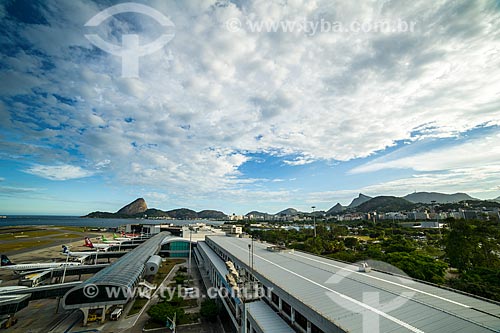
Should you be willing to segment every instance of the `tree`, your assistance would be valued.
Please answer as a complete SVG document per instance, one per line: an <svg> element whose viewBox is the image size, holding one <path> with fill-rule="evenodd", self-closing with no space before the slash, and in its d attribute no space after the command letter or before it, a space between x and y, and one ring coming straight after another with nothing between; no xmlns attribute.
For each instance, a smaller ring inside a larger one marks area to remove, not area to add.
<svg viewBox="0 0 500 333"><path fill-rule="evenodd" d="M320 237L315 237L317 238L312 237L312 238L307 239L304 244L305 246L305 251L310 252L316 254L322 254L324 251L323 243Z"/></svg>
<svg viewBox="0 0 500 333"><path fill-rule="evenodd" d="M472 248L473 246L471 242L472 230L471 225L464 220L447 219L446 221L450 228L449 232L445 238L445 252L452 267L458 268L460 271L466 270L472 266L471 257L472 259Z"/></svg>
<svg viewBox="0 0 500 333"><path fill-rule="evenodd" d="M342 241L344 241L344 245L348 248L354 249L354 248L358 246L359 243L358 238L352 237L347 237Z"/></svg>
<svg viewBox="0 0 500 333"><path fill-rule="evenodd" d="M212 322L215 322L219 313L219 308L217 304L214 300L210 299L204 301L201 305L200 313L201 317L202 317Z"/></svg>
<svg viewBox="0 0 500 333"><path fill-rule="evenodd" d="M163 324L167 322L167 320L172 319L175 315L178 322L182 321L184 319L185 315L184 309L174 306L167 302L162 302L152 306L147 312L150 317L155 321Z"/></svg>
<svg viewBox="0 0 500 333"><path fill-rule="evenodd" d="M393 252L386 255L386 261L402 270L410 276L414 278L434 283L444 283L444 277L446 272L447 266L446 264L430 257L413 253Z"/></svg>

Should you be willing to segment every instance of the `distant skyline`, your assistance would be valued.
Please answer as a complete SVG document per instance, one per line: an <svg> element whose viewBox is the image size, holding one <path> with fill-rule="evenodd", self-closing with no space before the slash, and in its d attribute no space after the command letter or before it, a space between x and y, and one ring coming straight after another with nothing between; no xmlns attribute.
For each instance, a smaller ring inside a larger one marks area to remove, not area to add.
<svg viewBox="0 0 500 333"><path fill-rule="evenodd" d="M123 77L121 58L95 47L84 35L92 33L120 47L123 34L137 34L141 46L161 36L165 28L149 16L135 13L118 14L96 27L84 26L93 16L120 1L9 1L0 2L1 50L0 81L0 214L39 214L82 215L94 210L115 211L138 197L144 197L149 206L165 210L184 207L196 210L213 209L242 215L253 209L274 213L291 206L302 211L327 210L338 202L346 206L358 194L403 196L416 191L463 192L483 200L500 197L500 2L496 1L287 1L134 1L153 8L173 22L175 35L159 50L139 57L138 77ZM376 31L379 22L412 24L413 30ZM319 30L324 22L351 30ZM289 29L290 22L308 23L293 31ZM255 31L261 22L275 31ZM317 24L317 30L307 30L307 24ZM353 30L362 26L369 31Z"/></svg>

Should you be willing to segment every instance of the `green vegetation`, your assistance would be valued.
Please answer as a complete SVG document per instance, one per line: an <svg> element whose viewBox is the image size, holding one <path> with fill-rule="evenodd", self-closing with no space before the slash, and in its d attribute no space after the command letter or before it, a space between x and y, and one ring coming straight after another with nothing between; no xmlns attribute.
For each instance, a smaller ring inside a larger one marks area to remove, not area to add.
<svg viewBox="0 0 500 333"><path fill-rule="evenodd" d="M447 220L449 226L449 230L445 235L444 239L445 251L447 258L452 266L457 268L460 274L458 278L454 278L449 281L450 286L474 294L500 301L500 229L498 223L487 221L479 221Z"/></svg>
<svg viewBox="0 0 500 333"><path fill-rule="evenodd" d="M399 268L411 277L433 283L445 285L481 296L500 301L500 225L498 221L470 221L449 219L445 221L449 228L438 229L426 229L406 228L387 221L374 223L370 221L352 222L345 225L323 221L317 219L317 237L314 238L313 229L288 230L280 228L267 230L260 229L251 230L248 226L244 229L256 238L269 242L347 262L356 262L370 259L385 262Z"/></svg>
<svg viewBox="0 0 500 333"><path fill-rule="evenodd" d="M166 259L166 261L162 263L157 274L154 277L152 283L158 285L161 283L170 272L175 265L185 262L185 259Z"/></svg>
<svg viewBox="0 0 500 333"><path fill-rule="evenodd" d="M158 324L165 324L169 318L172 319L176 316L176 321L177 325L189 324L197 321L199 316L196 314L186 314L184 308L187 307L186 301L181 298L175 295L170 301L164 301L152 306L148 311L148 315L151 317L152 321Z"/></svg>
<svg viewBox="0 0 500 333"><path fill-rule="evenodd" d="M8 254L10 252L26 249L27 251L40 246L45 246L52 243L54 241L48 240L23 240L25 241L20 241L5 243L1 243L0 246L0 252Z"/></svg>
<svg viewBox="0 0 500 333"><path fill-rule="evenodd" d="M130 316L139 313L144 306L145 306L148 301L148 299L142 298L136 298L132 307L129 311L128 314Z"/></svg>
<svg viewBox="0 0 500 333"><path fill-rule="evenodd" d="M217 304L214 300L210 299L204 301L201 305L200 313L201 317L206 319L212 322L216 322L218 314L219 314L219 308Z"/></svg>
<svg viewBox="0 0 500 333"><path fill-rule="evenodd" d="M175 281L177 285L183 285L187 278L187 276L183 274L178 272L174 278Z"/></svg>

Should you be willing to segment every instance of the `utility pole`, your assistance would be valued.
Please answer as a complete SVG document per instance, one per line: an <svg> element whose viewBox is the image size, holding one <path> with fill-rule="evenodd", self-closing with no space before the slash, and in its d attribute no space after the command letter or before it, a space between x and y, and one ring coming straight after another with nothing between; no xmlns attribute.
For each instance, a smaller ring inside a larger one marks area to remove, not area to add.
<svg viewBox="0 0 500 333"><path fill-rule="evenodd" d="M190 232L189 245L189 251L188 268L188 282L190 281L191 271L191 256L192 244L191 246L192 238L192 230L193 229L189 228Z"/></svg>
<svg viewBox="0 0 500 333"><path fill-rule="evenodd" d="M315 218L314 209L317 207L313 206L310 208L312 208L313 220L314 234L314 238L316 238L316 222Z"/></svg>

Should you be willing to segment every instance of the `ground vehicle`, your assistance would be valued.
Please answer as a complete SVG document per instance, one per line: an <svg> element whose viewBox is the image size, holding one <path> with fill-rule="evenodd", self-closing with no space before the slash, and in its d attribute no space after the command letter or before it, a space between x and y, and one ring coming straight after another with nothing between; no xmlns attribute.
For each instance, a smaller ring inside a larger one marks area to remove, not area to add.
<svg viewBox="0 0 500 333"><path fill-rule="evenodd" d="M123 309L124 308L119 307L119 308L114 309L110 316L110 320L118 320L120 317L122 313Z"/></svg>

